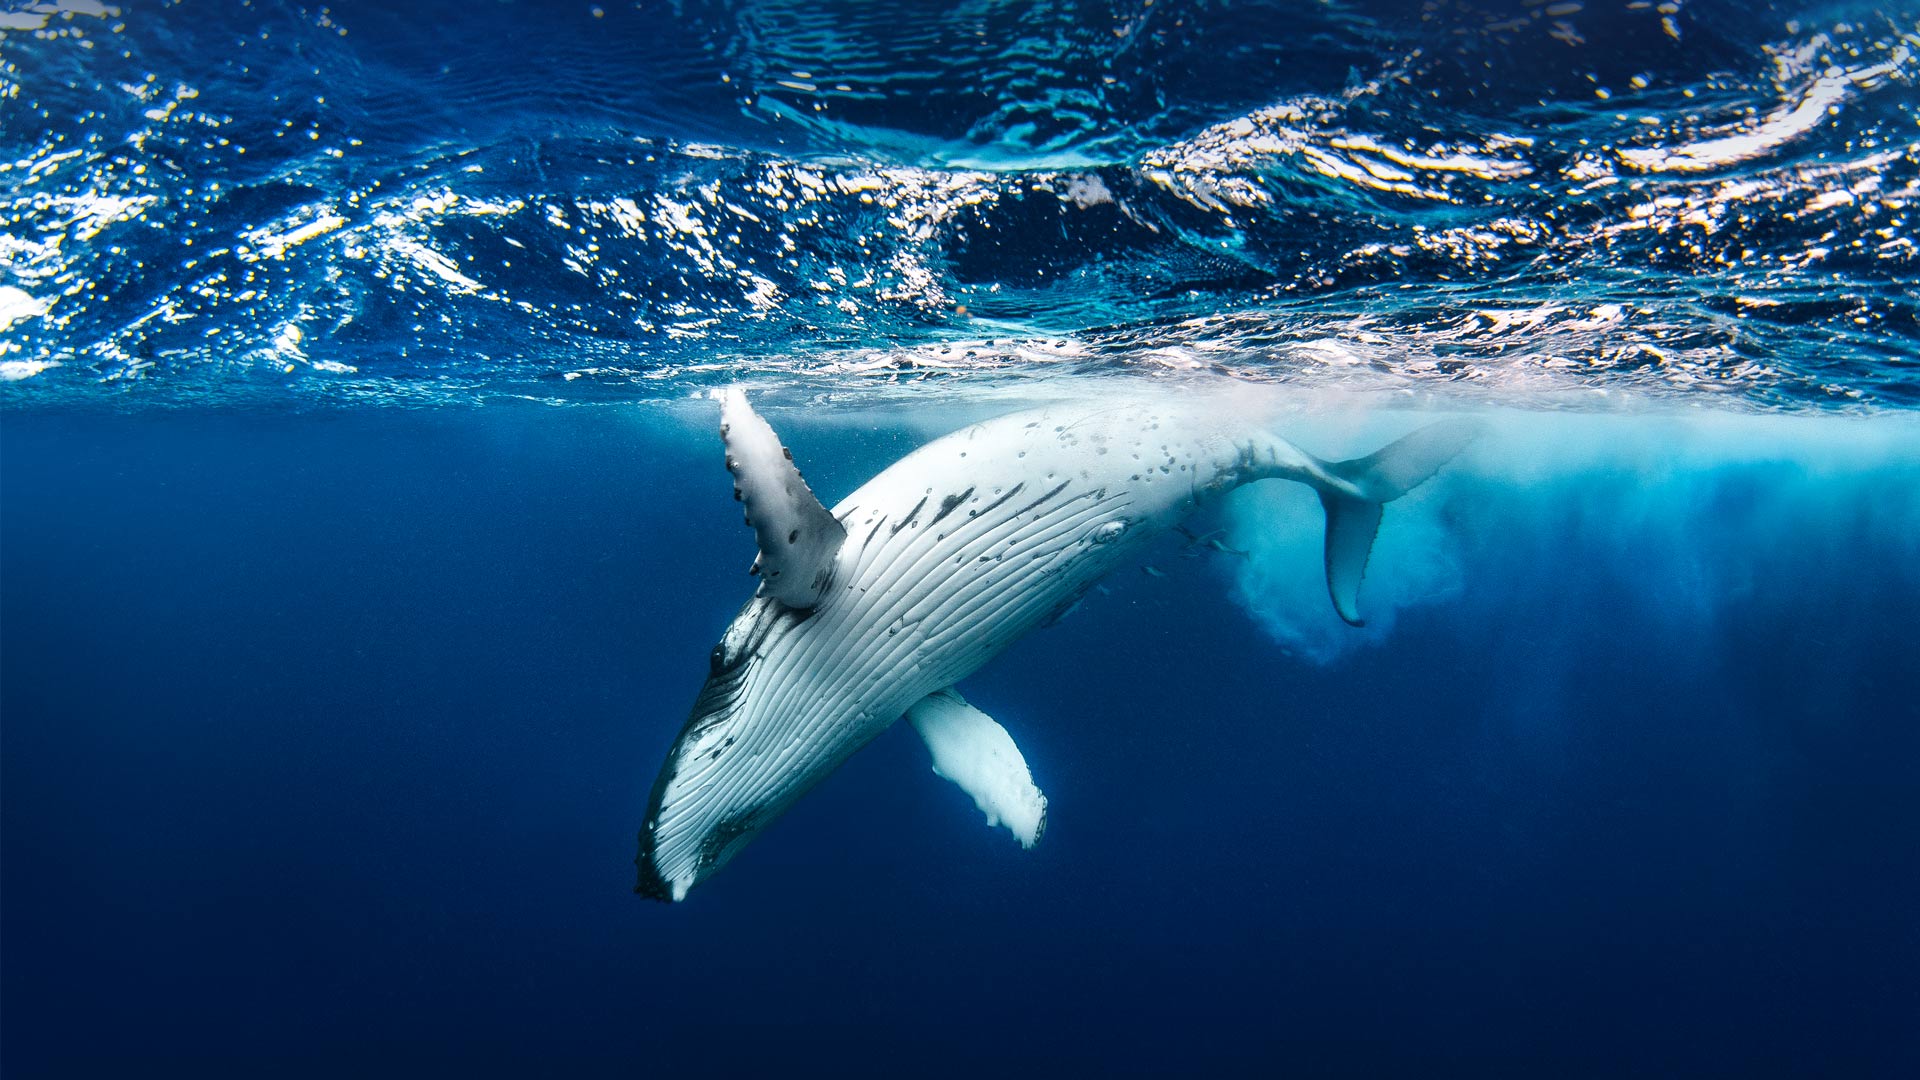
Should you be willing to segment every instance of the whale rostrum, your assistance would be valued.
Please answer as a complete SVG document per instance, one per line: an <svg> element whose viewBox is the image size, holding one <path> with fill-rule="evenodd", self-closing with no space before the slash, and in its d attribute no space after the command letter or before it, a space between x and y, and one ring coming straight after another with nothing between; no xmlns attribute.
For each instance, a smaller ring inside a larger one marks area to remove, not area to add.
<svg viewBox="0 0 1920 1080"><path fill-rule="evenodd" d="M1132 558L1142 544L1238 486L1270 478L1304 482L1318 492L1327 517L1325 572L1334 609L1347 622L1360 625L1358 595L1384 504L1422 483L1471 440L1475 425L1452 419L1429 424L1365 458L1324 462L1267 431L1264 416L1225 398L1145 399L1048 406L975 424L925 445L879 473L829 512L813 495L778 438L737 388L719 393L728 470L759 544L760 587L729 625L711 654L709 675L653 787L639 843L637 892L679 901L833 769L905 714L929 747L935 771L969 793L987 817L1030 847L1043 831L1047 806L1010 734L951 688L1023 635L1066 612L1106 573Z"/></svg>

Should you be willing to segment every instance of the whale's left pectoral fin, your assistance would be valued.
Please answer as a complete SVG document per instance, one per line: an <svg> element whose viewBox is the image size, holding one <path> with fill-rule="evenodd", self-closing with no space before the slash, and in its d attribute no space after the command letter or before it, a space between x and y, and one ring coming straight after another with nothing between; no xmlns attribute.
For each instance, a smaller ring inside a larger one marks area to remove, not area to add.
<svg viewBox="0 0 1920 1080"><path fill-rule="evenodd" d="M751 570L762 578L761 593L797 609L809 609L817 603L831 580L835 560L846 535L844 526L824 507L801 476L788 451L768 424L750 407L742 390L729 388L721 393L723 439L728 470L734 476L734 497L744 505L747 524L755 531L760 553Z"/></svg>
<svg viewBox="0 0 1920 1080"><path fill-rule="evenodd" d="M969 704L951 688L929 695L908 709L906 716L926 744L932 756L934 773L956 784L975 800L990 826L1003 825L1027 848L1033 848L1045 831L1047 800L1033 782L1027 763L1008 732L992 718Z"/></svg>

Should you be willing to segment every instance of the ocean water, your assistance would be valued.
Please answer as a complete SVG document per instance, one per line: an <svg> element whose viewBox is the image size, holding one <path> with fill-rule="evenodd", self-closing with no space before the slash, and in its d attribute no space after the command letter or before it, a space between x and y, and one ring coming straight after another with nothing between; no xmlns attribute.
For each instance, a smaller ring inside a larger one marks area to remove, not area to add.
<svg viewBox="0 0 1920 1080"><path fill-rule="evenodd" d="M1920 1067L1920 481L1920 10L1863 3L655 3L0 3L0 1070L7 1075L1023 1075L1914 1076ZM1166 536L960 686L1013 734L1049 804L1045 838L1026 852L940 777L907 724L878 736L678 905L634 896L635 833L721 633L752 590L753 539L728 496L713 391L741 384L829 505L934 436L1029 404L1222 391L1269 406L1277 433L1329 459L1365 454L1435 416L1474 418L1481 437L1384 516L1354 629L1327 603L1319 503L1303 485L1253 484Z"/></svg>

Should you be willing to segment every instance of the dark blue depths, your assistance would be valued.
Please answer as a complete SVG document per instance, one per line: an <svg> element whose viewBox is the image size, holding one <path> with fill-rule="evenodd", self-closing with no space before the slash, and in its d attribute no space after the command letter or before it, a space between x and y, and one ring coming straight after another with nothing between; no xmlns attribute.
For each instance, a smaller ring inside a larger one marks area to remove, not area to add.
<svg viewBox="0 0 1920 1080"><path fill-rule="evenodd" d="M1321 667L1287 657L1229 599L1230 566L1163 553L1166 579L1132 573L968 682L967 693L1015 732L1053 804L1049 835L1032 854L987 828L903 729L882 736L683 906L655 905L630 895L633 842L648 785L701 678L707 648L748 588L749 539L730 513L703 413L528 408L256 414L13 413L0 428L0 761L4 818L4 1063L7 1076L418 1073L425 1069L511 1075L1030 1074L1907 1075L1920 1058L1920 905L1915 542L1874 515L1916 478L1912 463L1847 477L1826 512L1756 536L1735 529L1768 480L1736 466L1700 485L1705 503L1607 531L1590 527L1619 489L1604 480L1508 490L1457 478L1446 503L1466 590L1454 601L1404 612L1385 642ZM793 441L822 493L846 492L913 440L796 433ZM1724 556L1709 614L1664 554L1673 534Z"/></svg>

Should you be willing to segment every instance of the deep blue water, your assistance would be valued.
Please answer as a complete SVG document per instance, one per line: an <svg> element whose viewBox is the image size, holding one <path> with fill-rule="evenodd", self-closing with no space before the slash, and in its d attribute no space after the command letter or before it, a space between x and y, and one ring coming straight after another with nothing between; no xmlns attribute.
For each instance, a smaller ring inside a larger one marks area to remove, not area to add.
<svg viewBox="0 0 1920 1080"><path fill-rule="evenodd" d="M1387 544L1441 530L1454 596L1406 603L1382 639L1320 663L1289 649L1233 598L1239 560L1153 555L1165 579L1130 571L966 684L970 698L1013 728L1053 805L1047 837L1029 854L982 822L902 726L865 750L682 906L631 896L633 837L651 780L703 676L706 650L745 593L751 542L730 511L701 413L524 407L458 411L119 416L12 414L0 431L5 833L5 1011L9 1075L462 1068L503 1072L1008 1070L1569 1073L1901 1075L1920 1056L1915 670L1910 626L1920 595L1920 439L1850 451L1789 424L1751 465L1688 456L1638 473L1465 465L1418 504L1389 510L1375 612L1419 569ZM823 491L840 492L911 444L912 434L809 428L789 417L792 443ZM1279 567L1334 634L1310 555Z"/></svg>
<svg viewBox="0 0 1920 1080"><path fill-rule="evenodd" d="M7 1075L979 1075L1913 1076L1920 1068L1920 421L1915 376L1916 12L1877 4L964 4L0 4L0 1070ZM1032 400L1233 380L1280 398L1298 442L1330 457L1369 451L1431 412L1471 412L1488 431L1459 461L1386 513L1357 631L1332 616L1319 573L1319 509L1305 488L1258 485L1194 525L1245 556L1166 541L962 685L1015 735L1051 805L1044 842L1025 853L939 777L904 725L860 752L682 905L634 897L632 856L649 789L751 578L705 390L744 381L829 504L931 436Z"/></svg>

